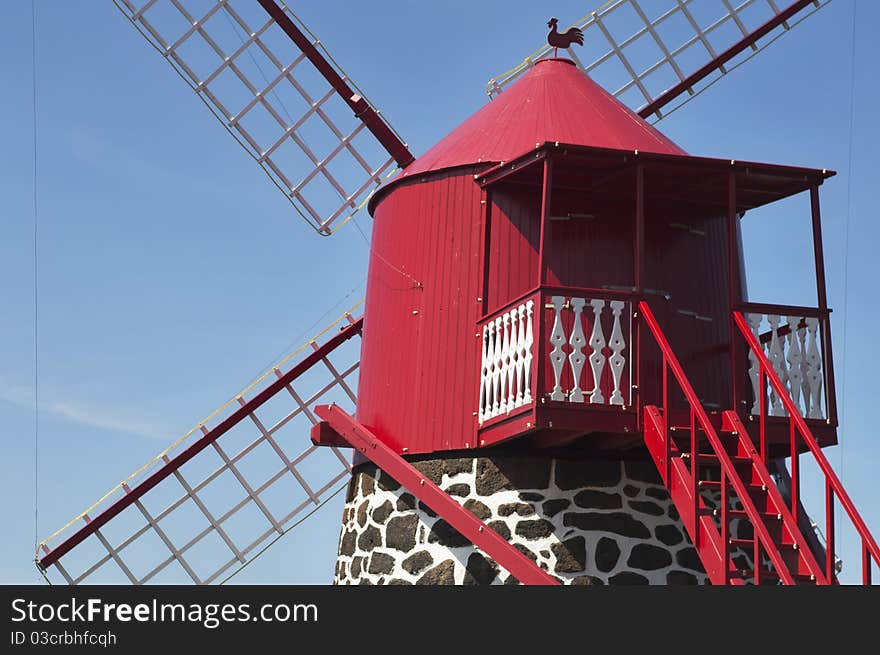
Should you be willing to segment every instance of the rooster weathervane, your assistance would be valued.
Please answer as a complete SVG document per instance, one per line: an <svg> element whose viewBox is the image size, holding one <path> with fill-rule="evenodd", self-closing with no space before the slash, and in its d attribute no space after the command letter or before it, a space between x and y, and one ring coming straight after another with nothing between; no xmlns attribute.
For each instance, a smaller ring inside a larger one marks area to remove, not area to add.
<svg viewBox="0 0 880 655"><path fill-rule="evenodd" d="M581 45L584 43L582 30L576 27L572 27L564 33L560 34L557 30L558 19L554 17L548 21L547 26L551 28L547 38L549 45L554 46L554 58L557 54L558 48L568 48L574 43Z"/></svg>

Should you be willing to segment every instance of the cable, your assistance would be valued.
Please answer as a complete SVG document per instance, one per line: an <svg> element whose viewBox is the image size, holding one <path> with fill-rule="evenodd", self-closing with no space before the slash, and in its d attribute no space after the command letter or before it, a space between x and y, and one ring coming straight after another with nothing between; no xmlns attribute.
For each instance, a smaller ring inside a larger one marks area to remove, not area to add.
<svg viewBox="0 0 880 655"><path fill-rule="evenodd" d="M282 532L261 549L250 559L223 580L218 584L223 585L243 570L279 540L309 518L340 493L347 488L349 483L347 481L307 514Z"/></svg>
<svg viewBox="0 0 880 655"><path fill-rule="evenodd" d="M847 367L846 362L848 338L847 333L848 324L849 292L848 284L851 202L853 179L855 102L856 62L857 8L858 0L853 0L851 47L850 98L849 132L848 155L848 173L846 199L846 209L844 229L843 285L844 289L843 298L842 323L843 341L841 352L843 367L843 376L841 382L841 423L846 426L846 418L847 396L846 391ZM840 440L839 459L838 469L842 481L844 465L844 445L846 440ZM844 545L843 541L844 537L837 524L836 531L840 536L840 547L842 552ZM839 512L835 519L839 524L840 518Z"/></svg>
<svg viewBox="0 0 880 655"><path fill-rule="evenodd" d="M38 479L39 467L39 380L38 373L39 367L38 330L38 175L37 90L36 86L37 82L36 63L37 57L36 34L36 0L31 0L32 16L32 109L33 131L33 250L34 264L33 268L34 284L33 302L34 314L33 344L34 366L34 467L33 472L34 484L33 488L34 500L34 549L37 550L39 527Z"/></svg>

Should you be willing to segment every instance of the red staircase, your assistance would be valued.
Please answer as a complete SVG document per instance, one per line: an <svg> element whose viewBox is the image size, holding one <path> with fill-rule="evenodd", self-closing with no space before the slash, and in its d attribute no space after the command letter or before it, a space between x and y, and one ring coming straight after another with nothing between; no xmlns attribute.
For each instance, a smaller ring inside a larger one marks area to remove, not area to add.
<svg viewBox="0 0 880 655"><path fill-rule="evenodd" d="M778 583L827 585L837 583L834 567L834 502L837 497L859 535L861 542L863 584L871 584L871 560L880 567L880 551L778 376L740 313L734 311L734 321L759 361L761 381L768 380L783 403L789 415L792 459L792 489L789 507L769 472L765 438L766 399L762 399L758 442L754 441L735 411L724 411L712 421L703 407L647 303L641 302L638 309L662 353L663 397L661 406L644 406L644 439L712 584ZM817 560L799 526L800 499L798 490L799 454L803 442L826 478L826 555L824 564ZM687 401L688 409L683 412L670 409L669 398L673 379ZM749 523L748 538L731 534L731 524L735 519ZM745 554L752 560L748 567L736 566Z"/></svg>

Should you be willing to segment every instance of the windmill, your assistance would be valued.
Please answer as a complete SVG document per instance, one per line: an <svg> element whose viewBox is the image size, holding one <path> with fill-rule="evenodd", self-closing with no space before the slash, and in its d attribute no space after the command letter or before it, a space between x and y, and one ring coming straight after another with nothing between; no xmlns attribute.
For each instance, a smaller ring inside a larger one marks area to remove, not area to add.
<svg viewBox="0 0 880 655"><path fill-rule="evenodd" d="M752 325L758 309L735 315L744 338L735 356L750 363L752 391L736 389L761 427L760 458L752 453L736 413L706 413L706 401L697 397L645 298L655 291L636 283L631 295L581 296L541 289L535 297L512 307L493 306L481 295L476 337L467 348L479 393L460 433L435 441L391 428L383 417L402 397L384 390L381 377L407 364L393 352L402 324L373 332L367 386L354 393L364 321L348 313L294 355L279 364L40 546L36 561L42 570L71 584L91 581L111 571L130 584L163 581L174 572L198 584L222 581L349 479L352 463L341 449L355 447L358 472L349 488L337 579L404 579L398 565L413 578L432 582L498 579L497 564L521 582L551 583L558 580L532 561L579 580L596 578L578 574L578 535L546 544L551 556L511 547L493 513L529 514L528 502L458 504L451 487L460 479L504 477L507 487L523 474L514 467L506 476L466 451L532 434L539 423L510 421L544 403L582 401L585 390L606 415L604 433L642 434L662 478L636 492L647 509L648 489L667 488L667 502L695 509L682 519L700 562L663 573L730 581L731 549L754 548L752 562L769 559L767 574L785 582L834 581L833 530L825 547L814 543L798 500L796 469L785 496L774 491L787 479L770 464L780 456L779 418L792 422L792 452L806 451L823 463L820 446L835 443L836 425L827 306L809 314L796 307L784 318L771 307ZM614 160L626 148L582 149L553 141L510 144L510 156L493 157L436 148L417 160L377 110L341 71L318 41L287 8L271 0L200 3L150 1L141 6L120 0L118 7L171 64L318 233L329 236L363 208L389 207L395 192L461 166L489 207L495 183L549 186L546 163L539 179L533 164L563 156L592 171L631 167L640 150L629 149L627 162ZM795 2L781 11L774 2L723 3L724 13L705 22L697 13L697 3L679 0L654 13L636 1L609 2L576 26L601 53L583 59L569 51L574 66L547 58L549 45L488 84L497 103L529 77L549 71L575 85L609 67L622 78L604 83L643 117L660 119L672 104L685 102L746 55L827 2ZM639 383L632 356L635 333L657 342L663 381L677 380L691 423L675 424L665 391L657 404L642 403L651 382ZM865 581L880 554L835 476L827 471L829 499L839 498L863 538ZM407 279L408 292L421 293L424 282L385 250L373 251L374 280L389 270ZM686 155L644 127L635 139L652 138L662 148L642 150L649 167ZM660 59L638 73L628 50L646 37L654 43ZM487 555L431 567L444 548L463 548L461 537ZM826 173L804 170L809 186L755 189L773 198L817 188ZM587 343L608 361L596 362L592 391L580 383ZM432 548L396 548L406 559L379 552L371 541L414 540ZM592 214L570 210L557 215L544 211L547 222L585 223ZM251 512L265 527L245 535L235 521ZM442 463L411 460L410 456L449 451L459 455ZM685 68L681 61L692 48L703 48L706 63ZM767 21L750 30L743 15L761 5ZM699 479L700 460L712 457L719 479ZM710 36L730 27L739 32L724 50ZM732 520L752 524L752 538L728 534ZM553 462L553 484L560 488L570 465ZM517 486L520 498L546 488L530 480ZM428 512L441 516L424 537L419 522ZM546 530L547 519L526 519L524 531ZM652 544L628 544L630 558L651 551ZM667 39L666 29L678 20L688 31ZM597 498L595 489L566 484L565 489ZM677 430L694 438L691 447L670 437ZM783 171L750 167L778 181ZM413 305L408 314L421 320L429 313ZM552 349L537 344L546 327ZM719 499L701 501L703 486ZM623 38L609 24L629 26ZM563 438L572 441L581 434L571 428ZM761 581L762 566L752 566L754 579ZM396 170L398 177L373 194ZM827 421L827 429L806 421ZM388 360L377 367L377 352Z"/></svg>

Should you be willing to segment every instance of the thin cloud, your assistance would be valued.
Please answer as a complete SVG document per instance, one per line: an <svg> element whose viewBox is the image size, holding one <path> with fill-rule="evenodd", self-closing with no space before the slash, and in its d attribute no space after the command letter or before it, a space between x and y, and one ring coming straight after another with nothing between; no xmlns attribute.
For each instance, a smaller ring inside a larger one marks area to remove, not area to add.
<svg viewBox="0 0 880 655"><path fill-rule="evenodd" d="M40 412L80 425L117 433L121 432L153 440L170 441L174 435L167 427L134 415L122 410L90 406L68 399L48 398L40 397ZM25 408L33 408L34 402L33 387L11 384L0 380L0 400Z"/></svg>

